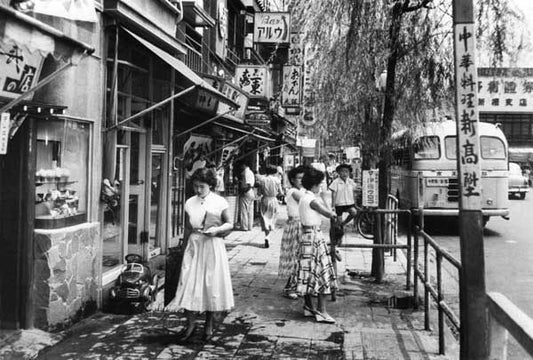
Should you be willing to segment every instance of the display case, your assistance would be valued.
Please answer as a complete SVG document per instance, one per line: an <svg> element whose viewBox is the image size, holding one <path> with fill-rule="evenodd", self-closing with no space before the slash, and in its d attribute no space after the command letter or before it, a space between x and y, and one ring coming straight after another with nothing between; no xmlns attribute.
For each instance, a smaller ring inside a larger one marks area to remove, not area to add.
<svg viewBox="0 0 533 360"><path fill-rule="evenodd" d="M88 158L89 148L89 124L62 119L60 120L48 120L38 122L37 131L35 189L35 228L48 229L60 228L75 225L86 221L87 203Z"/></svg>

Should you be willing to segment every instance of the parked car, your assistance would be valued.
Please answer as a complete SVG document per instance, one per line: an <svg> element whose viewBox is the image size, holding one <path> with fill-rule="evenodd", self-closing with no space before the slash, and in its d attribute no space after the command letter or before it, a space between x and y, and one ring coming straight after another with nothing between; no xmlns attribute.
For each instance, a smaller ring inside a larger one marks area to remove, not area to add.
<svg viewBox="0 0 533 360"><path fill-rule="evenodd" d="M508 192L509 196L517 196L521 199L525 198L527 192L529 192L529 179L522 175L522 171L520 167L517 163L513 163L509 163L508 188Z"/></svg>

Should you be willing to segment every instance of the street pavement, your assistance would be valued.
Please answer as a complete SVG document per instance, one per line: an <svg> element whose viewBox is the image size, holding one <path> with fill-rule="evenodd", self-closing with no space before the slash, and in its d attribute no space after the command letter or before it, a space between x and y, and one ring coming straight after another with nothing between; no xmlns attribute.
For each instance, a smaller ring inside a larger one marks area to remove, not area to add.
<svg viewBox="0 0 533 360"><path fill-rule="evenodd" d="M263 249L264 237L258 226L249 232L234 231L226 240L235 298L235 309L227 315L219 325L213 338L208 342L201 341L203 323L188 343L177 343L176 335L185 325L184 314L155 311L139 314L115 314L99 312L75 324L66 331L53 334L34 329L0 333L0 359L231 359L371 359L375 360L398 359L458 359L457 348L447 344L447 356L438 356L438 335L436 331L424 331L423 310L392 308L389 301L392 296L402 297L409 294L405 291L405 260L401 254L395 263L392 256L386 256L386 276L382 284L376 284L369 274L371 263L371 249L343 248L339 249L342 261L338 263L340 290L335 302L328 296L327 311L337 320L337 324L323 324L303 316L303 301L287 299L281 295L286 279L277 277L279 249L285 217L282 213L278 222L279 227L271 234L270 249ZM347 231L345 243L370 242L356 236L353 231ZM163 301L163 295L160 291L157 302ZM324 231L328 227L324 221Z"/></svg>

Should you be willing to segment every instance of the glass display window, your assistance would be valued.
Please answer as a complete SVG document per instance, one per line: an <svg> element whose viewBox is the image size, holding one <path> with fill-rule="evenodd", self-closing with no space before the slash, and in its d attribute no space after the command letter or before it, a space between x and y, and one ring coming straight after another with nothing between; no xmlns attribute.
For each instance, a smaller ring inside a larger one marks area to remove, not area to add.
<svg viewBox="0 0 533 360"><path fill-rule="evenodd" d="M90 124L69 120L60 119L37 121L36 147L35 202L35 228L59 228L73 225L87 221L87 201L89 154Z"/></svg>

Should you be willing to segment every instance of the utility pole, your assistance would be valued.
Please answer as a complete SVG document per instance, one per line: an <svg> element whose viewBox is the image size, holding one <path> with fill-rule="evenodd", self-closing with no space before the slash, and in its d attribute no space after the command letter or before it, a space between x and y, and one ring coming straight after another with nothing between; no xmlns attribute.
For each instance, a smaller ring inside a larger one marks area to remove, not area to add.
<svg viewBox="0 0 533 360"><path fill-rule="evenodd" d="M481 203L481 170L480 159L478 101L477 97L478 87L475 54L475 36L473 6L472 0L453 0L454 51L455 56L456 104L457 139L457 169L459 189L459 228L461 255L460 286L460 360L487 360L489 336L485 280L483 233Z"/></svg>

